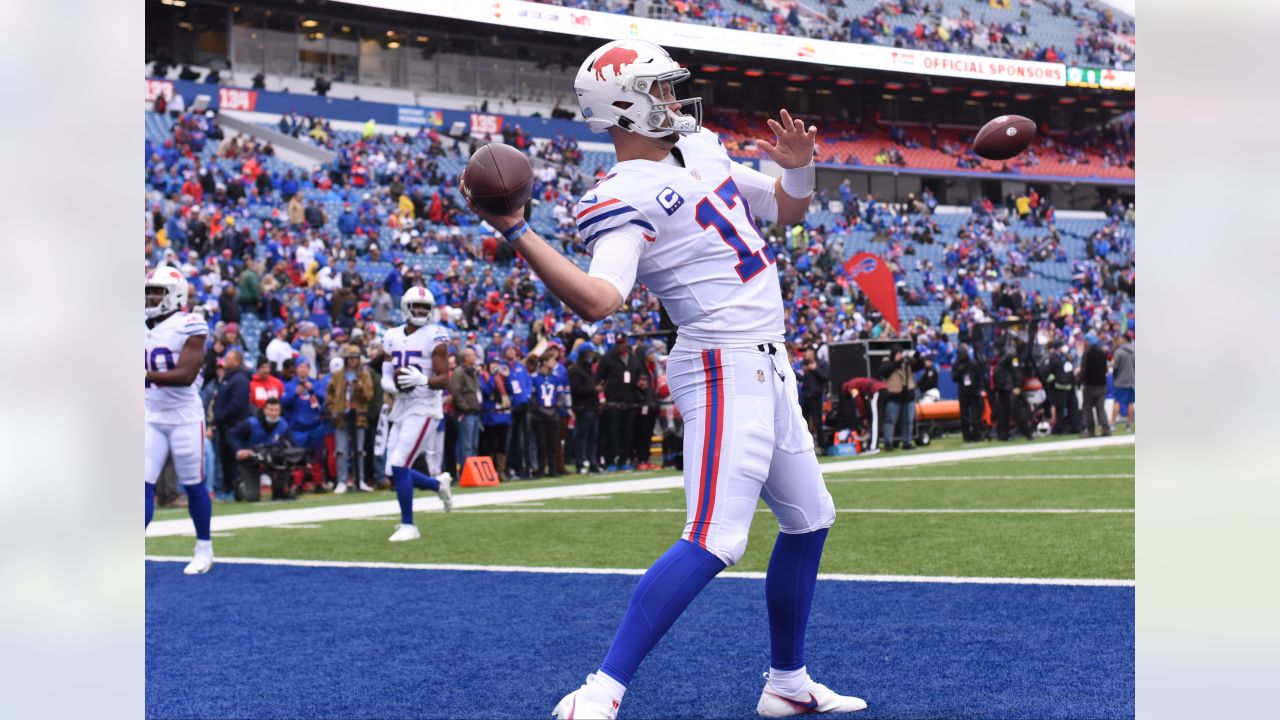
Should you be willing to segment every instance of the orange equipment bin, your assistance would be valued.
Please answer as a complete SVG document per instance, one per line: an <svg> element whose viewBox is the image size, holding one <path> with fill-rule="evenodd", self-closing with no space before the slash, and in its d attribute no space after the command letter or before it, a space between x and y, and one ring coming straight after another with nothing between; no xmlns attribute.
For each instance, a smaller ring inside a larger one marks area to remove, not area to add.
<svg viewBox="0 0 1280 720"><path fill-rule="evenodd" d="M958 400L945 400L929 403L916 403L916 423L943 421L960 421L960 406Z"/></svg>

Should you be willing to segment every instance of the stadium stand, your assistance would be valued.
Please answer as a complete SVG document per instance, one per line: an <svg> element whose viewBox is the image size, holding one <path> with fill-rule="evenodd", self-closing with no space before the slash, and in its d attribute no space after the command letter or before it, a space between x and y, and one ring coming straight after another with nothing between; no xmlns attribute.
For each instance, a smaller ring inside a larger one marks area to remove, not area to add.
<svg viewBox="0 0 1280 720"><path fill-rule="evenodd" d="M150 112L146 116L148 193L148 263L175 262L198 284L198 302L208 305L213 323L222 319L217 297L226 283L237 283L245 257L264 263L263 271L282 275L278 297L264 298L281 318L350 330L374 317L369 297L361 297L350 317L305 312L341 285L369 294L401 266L407 268L406 285L420 275L442 303L458 310L452 322L461 332L475 331L482 349L507 325L501 341L524 341L529 327L542 320L552 332L566 320L564 310L486 228L476 225L457 191L457 177L465 163L460 147L425 128L416 134L363 136L319 120L296 119L340 154L337 167L307 175L271 156L269 149L222 137L215 118L189 112L176 119ZM785 246L783 275L796 342L879 335L886 331L839 266L857 250L873 248L890 261L915 332L943 338L942 327L957 327L1035 307L1062 318L1064 304L1073 308L1064 328L1107 322L1131 325L1133 288L1133 213L1122 207L1110 207L1110 218L1098 214L1061 218L1032 191L1024 213L1015 197L999 209L986 202L971 208L939 208L927 191L918 201L901 205L854 197L847 185L820 192L804 227L769 229L771 238ZM508 137L512 144L529 148L540 169L532 224L543 236L565 240L561 248L585 267L567 216L570 203L586 189L586 178L612 165L612 153L583 152L570 140ZM657 331L656 303L639 288L616 323L638 332ZM317 225L290 222L289 191L296 187L300 204L316 207L322 219ZM261 313L243 312L241 335L256 341L265 325ZM399 322L398 309L393 307L382 322ZM344 275L351 260L355 277ZM1010 292L1023 297L1011 305ZM258 348L245 347L250 359Z"/></svg>
<svg viewBox="0 0 1280 720"><path fill-rule="evenodd" d="M1136 58L1135 19L1103 3L1046 0L853 0L713 0L704 3L681 0L622 2L615 0L537 0L548 4L697 23L734 29L904 48L1132 70Z"/></svg>

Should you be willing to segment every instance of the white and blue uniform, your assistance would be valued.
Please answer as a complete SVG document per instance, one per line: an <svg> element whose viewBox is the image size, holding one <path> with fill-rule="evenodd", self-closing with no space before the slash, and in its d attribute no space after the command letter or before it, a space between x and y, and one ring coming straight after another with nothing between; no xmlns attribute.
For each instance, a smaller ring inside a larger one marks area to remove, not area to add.
<svg viewBox="0 0 1280 720"><path fill-rule="evenodd" d="M685 422L684 467L687 514L684 536L731 566L742 556L758 499L763 495L785 534L803 534L831 526L835 520L834 504L825 486L798 401L797 382L784 348L784 311L774 253L757 228L752 215L774 221L777 211L773 178L731 160L713 132L707 130L681 138L675 146L683 165L672 155L660 162L639 159L620 162L577 205L578 230L592 256L591 275L610 281L625 300L637 279L661 300L679 333L667 363L670 393Z"/></svg>
<svg viewBox="0 0 1280 720"><path fill-rule="evenodd" d="M149 484L155 484L171 452L179 480L184 485L194 485L203 482L204 420L205 414L199 393L202 378L198 374L196 380L188 386L161 386L147 383L145 390L145 448L144 481ZM190 338L208 336L208 324L197 314L176 312L152 326L147 326L144 353L145 368L151 371L168 371L176 367L184 346Z"/></svg>
<svg viewBox="0 0 1280 720"><path fill-rule="evenodd" d="M393 467L410 467L420 453L425 452L429 473L432 477L440 475L443 463L444 427L444 390L420 386L410 391L397 393L389 415L390 427L386 445L387 457L385 472L390 475ZM388 330L383 339L383 350L392 360L383 362L383 374L394 381L396 369L413 365L430 377L432 373L431 358L436 346L450 343L449 331L441 325L424 325L415 329L411 334L406 334L406 325Z"/></svg>

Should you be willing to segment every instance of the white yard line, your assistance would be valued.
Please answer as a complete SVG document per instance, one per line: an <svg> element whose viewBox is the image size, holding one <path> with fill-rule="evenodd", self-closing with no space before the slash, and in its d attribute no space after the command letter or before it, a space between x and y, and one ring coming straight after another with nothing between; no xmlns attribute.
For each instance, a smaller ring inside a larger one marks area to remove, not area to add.
<svg viewBox="0 0 1280 720"><path fill-rule="evenodd" d="M454 571L639 576L645 573L646 569L514 566L331 561L218 557L215 562L219 564L236 564L328 568L388 569L418 571ZM1050 578L1009 578L987 577L871 575L820 573L817 579L842 582L890 582L915 583L1024 585L1119 587L1136 587L1135 581L1124 579ZM717 578L732 579L764 579L765 572L725 571ZM190 562L190 557L156 556L145 556L148 561L180 563Z"/></svg>
<svg viewBox="0 0 1280 720"><path fill-rule="evenodd" d="M1024 455L1134 444L1135 435L1086 439L1027 445L987 447L913 455L909 453L882 454L869 458L826 463L821 466L824 474L854 471L875 470ZM645 479L592 482L564 486L502 490L455 494L453 501L455 507L461 508L498 505L576 497L683 488L683 478L679 474ZM398 502L392 500L315 507L286 509L223 515L214 514L211 528L220 531L288 524L311 523L392 515L399 513ZM185 517L153 522L146 531L147 537L179 536L192 534L191 521ZM418 512L442 510L441 502L435 497L421 497L414 500L414 510Z"/></svg>
<svg viewBox="0 0 1280 720"><path fill-rule="evenodd" d="M1066 479L1070 480L1093 479L1134 479L1136 474L1111 473L1109 474L1043 474L1021 475L932 475L910 476L876 477L850 477L826 478L826 483L861 482L902 482L935 481L945 482L954 481L1018 480L1049 480Z"/></svg>
<svg viewBox="0 0 1280 720"><path fill-rule="evenodd" d="M836 511L840 514L1132 514L1136 511L1131 508L1016 508L1012 509L996 508L841 508ZM503 508L484 508L461 511L466 514L597 514L620 513L687 513L685 508L565 508L559 509L507 507ZM767 508L758 508L755 512L765 514L773 512Z"/></svg>

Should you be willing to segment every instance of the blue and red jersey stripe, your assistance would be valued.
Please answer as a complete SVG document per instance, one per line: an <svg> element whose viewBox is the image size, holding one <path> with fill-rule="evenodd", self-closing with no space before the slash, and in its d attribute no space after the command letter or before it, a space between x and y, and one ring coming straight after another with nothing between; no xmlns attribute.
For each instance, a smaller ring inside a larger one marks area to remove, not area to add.
<svg viewBox="0 0 1280 720"><path fill-rule="evenodd" d="M701 471L695 520L687 539L705 549L708 530L714 510L718 476L720 451L724 432L724 413L723 370L719 349L703 351L702 358L705 381L704 434Z"/></svg>

